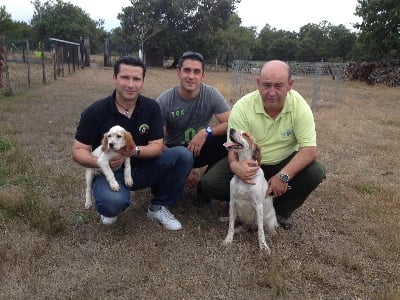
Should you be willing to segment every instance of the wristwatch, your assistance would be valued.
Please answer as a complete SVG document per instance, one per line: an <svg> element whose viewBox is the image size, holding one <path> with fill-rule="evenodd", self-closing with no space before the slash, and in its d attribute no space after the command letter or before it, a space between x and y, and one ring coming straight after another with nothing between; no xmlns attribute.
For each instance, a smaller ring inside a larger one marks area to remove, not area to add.
<svg viewBox="0 0 400 300"><path fill-rule="evenodd" d="M280 180L285 183L288 183L290 179L289 175L285 173L281 172L279 172Z"/></svg>
<svg viewBox="0 0 400 300"><path fill-rule="evenodd" d="M135 149L135 157L139 157L140 153L140 149L139 146L136 146Z"/></svg>
<svg viewBox="0 0 400 300"><path fill-rule="evenodd" d="M211 137L212 135L212 127L210 126L206 126L205 129L208 135L208 137Z"/></svg>

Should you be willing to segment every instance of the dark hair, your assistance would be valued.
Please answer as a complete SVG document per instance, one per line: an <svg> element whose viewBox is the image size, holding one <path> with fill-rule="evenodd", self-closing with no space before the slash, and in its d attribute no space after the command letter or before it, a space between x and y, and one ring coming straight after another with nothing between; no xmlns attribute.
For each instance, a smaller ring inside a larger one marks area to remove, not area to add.
<svg viewBox="0 0 400 300"><path fill-rule="evenodd" d="M125 56L120 58L119 58L114 65L114 74L116 77L120 70L120 65L123 64L140 67L143 69L143 78L145 77L146 69L146 67L143 61L139 58L131 56Z"/></svg>
<svg viewBox="0 0 400 300"><path fill-rule="evenodd" d="M202 55L200 53L196 52L189 51L184 53L183 54L180 58L177 65L180 70L182 66L185 59L190 59L198 61L202 63L202 68L204 71L204 59Z"/></svg>

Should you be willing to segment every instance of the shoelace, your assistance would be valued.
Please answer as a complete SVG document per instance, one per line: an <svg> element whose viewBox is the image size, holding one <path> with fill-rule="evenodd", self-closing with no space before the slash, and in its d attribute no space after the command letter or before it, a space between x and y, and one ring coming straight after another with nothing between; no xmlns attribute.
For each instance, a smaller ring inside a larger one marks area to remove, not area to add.
<svg viewBox="0 0 400 300"><path fill-rule="evenodd" d="M167 219L171 220L175 220L175 218L173 214L167 209L164 207L161 208L162 212Z"/></svg>

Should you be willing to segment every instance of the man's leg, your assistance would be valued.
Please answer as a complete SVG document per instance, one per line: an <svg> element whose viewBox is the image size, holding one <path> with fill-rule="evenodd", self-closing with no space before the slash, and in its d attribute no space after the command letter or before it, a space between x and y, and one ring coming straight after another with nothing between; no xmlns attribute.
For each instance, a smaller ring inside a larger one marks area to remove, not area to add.
<svg viewBox="0 0 400 300"><path fill-rule="evenodd" d="M185 147L177 147L165 149L160 157L153 159L141 161L136 167L133 172L134 190L141 189L147 187L157 187L152 189L154 194L148 212L148 218L157 219L167 230L177 230L181 229L181 223L169 212L168 208L176 204L180 198L187 178L192 168L193 162L192 154Z"/></svg>
<svg viewBox="0 0 400 300"><path fill-rule="evenodd" d="M153 159L142 160L134 169L132 174L134 183L133 189L136 190L148 187L157 186L154 190L154 197L151 201L151 203L156 205L171 206L175 205L180 199L184 186L186 180L192 168L193 160L191 153L185 148L179 145L178 147L168 148L164 150L161 156Z"/></svg>
<svg viewBox="0 0 400 300"><path fill-rule="evenodd" d="M214 164L214 165L208 172L204 174L201 180L201 187L203 192L211 198L226 201L230 201L230 181L234 175L230 169L227 157L218 162Z"/></svg>
<svg viewBox="0 0 400 300"><path fill-rule="evenodd" d="M291 189L281 196L276 198L274 202L274 206L277 213L281 216L285 218L289 218L293 212L303 204L307 198L318 186L326 177L325 173L325 169L319 162L315 161L314 162L297 174L289 183Z"/></svg>
<svg viewBox="0 0 400 300"><path fill-rule="evenodd" d="M114 174L116 179L119 184L120 188L118 192L111 190L110 186L106 179L103 175L99 176L95 176L93 183L93 192L94 202L95 208L98 213L104 217L110 218L114 218L130 206L131 201L131 197L130 188L125 186L124 179L123 168L121 168L114 172Z"/></svg>
<svg viewBox="0 0 400 300"><path fill-rule="evenodd" d="M321 182L326 178L325 169L319 162L315 161L300 172L292 179L289 182L290 189L283 195L274 199L274 207L276 211L278 220L281 219L281 226L283 223L283 227L291 227L288 219L294 211L302 205L312 191L316 189ZM266 179L268 180L282 169L292 158L295 154L295 153L277 165L269 166L262 166Z"/></svg>
<svg viewBox="0 0 400 300"><path fill-rule="evenodd" d="M216 136L208 137L200 152L199 156L195 157L193 168L199 168L208 165L208 169L217 162L226 157L227 157L227 150L223 145L226 141L226 135L222 136Z"/></svg>
<svg viewBox="0 0 400 300"><path fill-rule="evenodd" d="M223 145L226 141L226 135L222 136L216 136L208 137L200 152L199 156L194 158L194 163L193 168L199 168L204 166L208 166L207 167L204 173L207 173L213 165L219 161L227 156L227 150ZM197 188L197 195L195 201L196 206L210 205L211 201L210 197L202 190L202 184L200 179Z"/></svg>

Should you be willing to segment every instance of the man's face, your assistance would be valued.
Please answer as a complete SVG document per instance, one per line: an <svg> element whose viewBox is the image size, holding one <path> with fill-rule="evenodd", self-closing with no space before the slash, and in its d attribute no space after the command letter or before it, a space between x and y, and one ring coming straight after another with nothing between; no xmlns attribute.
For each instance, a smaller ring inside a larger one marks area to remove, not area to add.
<svg viewBox="0 0 400 300"><path fill-rule="evenodd" d="M279 68L267 68L262 71L257 81L259 91L263 101L265 109L278 110L282 109L287 94L293 86L293 80L288 78L288 73L285 69Z"/></svg>
<svg viewBox="0 0 400 300"><path fill-rule="evenodd" d="M180 81L180 86L183 91L187 93L192 93L198 91L201 84L204 78L204 73L202 68L202 64L200 61L189 59L185 59L182 64L182 68L177 70L177 76Z"/></svg>
<svg viewBox="0 0 400 300"><path fill-rule="evenodd" d="M143 70L141 67L121 64L119 73L117 75L113 74L113 82L116 90L117 98L122 101L129 101L136 100L140 94L143 87L144 81L143 74Z"/></svg>

